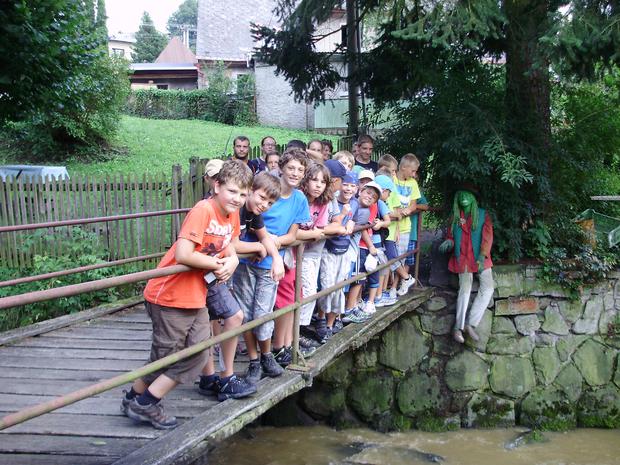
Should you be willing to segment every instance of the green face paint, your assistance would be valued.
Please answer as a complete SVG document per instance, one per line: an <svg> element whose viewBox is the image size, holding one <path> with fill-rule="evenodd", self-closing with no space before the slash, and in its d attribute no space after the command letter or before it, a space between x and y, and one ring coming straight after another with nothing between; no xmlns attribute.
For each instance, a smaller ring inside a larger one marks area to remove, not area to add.
<svg viewBox="0 0 620 465"><path fill-rule="evenodd" d="M471 210L471 206L475 203L475 198L473 194L467 191L457 191L457 201L459 206L464 212L468 214Z"/></svg>

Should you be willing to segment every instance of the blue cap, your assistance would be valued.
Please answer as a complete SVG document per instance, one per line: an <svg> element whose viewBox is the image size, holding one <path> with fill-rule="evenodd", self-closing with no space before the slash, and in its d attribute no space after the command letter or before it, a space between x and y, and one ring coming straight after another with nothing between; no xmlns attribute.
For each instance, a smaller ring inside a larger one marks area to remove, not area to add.
<svg viewBox="0 0 620 465"><path fill-rule="evenodd" d="M331 177L336 178L344 178L347 172L343 164L337 160L329 159L324 162L324 166L329 170Z"/></svg>
<svg viewBox="0 0 620 465"><path fill-rule="evenodd" d="M393 181L389 176L384 175L380 175L375 178L374 182L378 184L383 190L388 189L392 192L396 192L396 188Z"/></svg>
<svg viewBox="0 0 620 465"><path fill-rule="evenodd" d="M344 183L353 184L357 185L359 181L356 173L352 171L348 171L343 178L342 182Z"/></svg>

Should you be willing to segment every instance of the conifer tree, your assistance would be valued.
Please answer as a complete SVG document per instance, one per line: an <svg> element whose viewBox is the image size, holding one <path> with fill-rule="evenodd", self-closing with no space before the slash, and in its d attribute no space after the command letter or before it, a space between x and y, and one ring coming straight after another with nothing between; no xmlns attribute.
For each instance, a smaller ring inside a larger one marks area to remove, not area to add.
<svg viewBox="0 0 620 465"><path fill-rule="evenodd" d="M168 42L166 36L157 30L148 12L144 11L139 28L135 36L136 41L134 45L134 50L132 54L132 60L136 63L153 63L165 47Z"/></svg>

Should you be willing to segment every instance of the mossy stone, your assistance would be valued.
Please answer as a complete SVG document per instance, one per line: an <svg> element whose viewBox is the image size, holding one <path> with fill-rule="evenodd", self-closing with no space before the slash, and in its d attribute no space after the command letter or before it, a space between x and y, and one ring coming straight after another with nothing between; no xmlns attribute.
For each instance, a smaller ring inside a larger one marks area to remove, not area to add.
<svg viewBox="0 0 620 465"><path fill-rule="evenodd" d="M615 375L614 376L614 380L613 380L616 385L616 386L620 388L620 353L619 353L617 358Z"/></svg>
<svg viewBox="0 0 620 465"><path fill-rule="evenodd" d="M445 380L448 387L453 391L471 391L479 389L483 387L487 384L488 366L482 359L470 351L466 350L447 361L445 372Z"/></svg>
<svg viewBox="0 0 620 465"><path fill-rule="evenodd" d="M347 385L350 381L350 374L353 368L353 355L351 351L345 353L336 359L320 374L319 379L323 382L333 385Z"/></svg>
<svg viewBox="0 0 620 465"><path fill-rule="evenodd" d="M491 332L493 313L489 310L485 310L482 318L475 330L480 339L477 343L470 338L466 338L466 346L478 351L484 352L486 348Z"/></svg>
<svg viewBox="0 0 620 465"><path fill-rule="evenodd" d="M445 297L435 296L430 299L422 306L425 311L432 312L436 312L445 308L446 308L447 304Z"/></svg>
<svg viewBox="0 0 620 465"><path fill-rule="evenodd" d="M592 340L586 340L576 351L573 356L574 362L588 385L593 386L597 386L605 384L611 380L614 354L608 348L601 344Z"/></svg>
<svg viewBox="0 0 620 465"><path fill-rule="evenodd" d="M612 385L590 390L583 393L577 406L577 418L579 426L588 427L615 428L620 428L620 390Z"/></svg>
<svg viewBox="0 0 620 465"><path fill-rule="evenodd" d="M467 412L466 425L469 427L490 428L515 426L515 415L514 402L488 393L476 393L470 400L467 405Z"/></svg>
<svg viewBox="0 0 620 465"><path fill-rule="evenodd" d="M574 403L580 398L582 392L583 378L577 368L571 362L562 368L555 380L554 385L556 386L564 392L569 400Z"/></svg>
<svg viewBox="0 0 620 465"><path fill-rule="evenodd" d="M345 401L346 395L344 387L335 387L320 383L315 383L311 389L307 389L303 391L302 400L302 404L305 410L314 418L327 419L335 417L345 409L346 405Z"/></svg>
<svg viewBox="0 0 620 465"><path fill-rule="evenodd" d="M429 352L429 340L420 332L413 317L400 319L386 331L382 335L378 358L379 362L387 367L404 372L409 370L417 365Z"/></svg>
<svg viewBox="0 0 620 465"><path fill-rule="evenodd" d="M531 362L529 358L525 358L512 356L498 356L492 365L489 379L491 388L495 393L504 395L513 398L517 398L521 397L530 391L535 385L535 373Z"/></svg>
<svg viewBox="0 0 620 465"><path fill-rule="evenodd" d="M576 349L579 341L574 335L571 334L566 336L558 338L556 344L556 348L560 361L564 362L568 361Z"/></svg>
<svg viewBox="0 0 620 465"><path fill-rule="evenodd" d="M424 373L412 372L407 375L399 384L397 391L397 405L402 413L409 416L416 416L417 414L439 410L445 405L448 399L442 395L438 377L429 375Z"/></svg>
<svg viewBox="0 0 620 465"><path fill-rule="evenodd" d="M489 353L503 355L516 355L529 354L535 346L530 337L524 336L513 336L505 334L495 334L489 339L486 350Z"/></svg>
<svg viewBox="0 0 620 465"><path fill-rule="evenodd" d="M553 382L559 371L560 367L560 361L555 348L553 347L538 347L533 350L532 359L534 363L535 371L538 380L540 384L547 385Z"/></svg>
<svg viewBox="0 0 620 465"><path fill-rule="evenodd" d="M573 332L577 334L595 334L598 330L598 324L600 316L604 308L604 303L602 298L600 295L596 295L586 302L586 303L582 317L573 324Z"/></svg>
<svg viewBox="0 0 620 465"><path fill-rule="evenodd" d="M381 370L376 372L359 372L353 379L348 391L347 401L350 406L364 421L371 422L374 416L389 411L394 400L394 386L395 382L390 373Z"/></svg>
<svg viewBox="0 0 620 465"><path fill-rule="evenodd" d="M451 333L455 322L455 314L450 314L442 315L434 313L429 313L427 314L422 314L420 317L421 326L423 331L436 335L445 335Z"/></svg>
<svg viewBox="0 0 620 465"><path fill-rule="evenodd" d="M525 278L521 269L501 269L496 266L494 269L495 293L500 298L504 298L523 295L525 284Z"/></svg>
<svg viewBox="0 0 620 465"><path fill-rule="evenodd" d="M501 334L516 335L516 329L514 324L511 318L507 317L500 317L496 316L493 318L492 329L492 334Z"/></svg>
<svg viewBox="0 0 620 465"><path fill-rule="evenodd" d="M556 307L550 305L545 311L545 316L544 321L542 325L542 330L546 332L558 335L565 335L569 333L569 327Z"/></svg>
<svg viewBox="0 0 620 465"><path fill-rule="evenodd" d="M374 344L369 344L359 349L354 352L354 362L355 368L363 370L372 369L376 368L378 360L378 356L377 349Z"/></svg>
<svg viewBox="0 0 620 465"><path fill-rule="evenodd" d="M416 428L422 431L437 433L451 431L457 431L460 427L460 416L442 417L431 413L429 414L420 416L416 419L415 424Z"/></svg>
<svg viewBox="0 0 620 465"><path fill-rule="evenodd" d="M454 340L451 335L447 336L436 336L432 338L433 348L433 353L441 355L451 356L463 350L463 346L455 341Z"/></svg>
<svg viewBox="0 0 620 465"><path fill-rule="evenodd" d="M564 300L558 302L559 311L567 323L572 324L578 320L582 316L584 307L584 303L579 299L575 300Z"/></svg>
<svg viewBox="0 0 620 465"><path fill-rule="evenodd" d="M514 318L514 322L517 332L522 335L529 336L535 334L536 331L540 329L541 325L537 315L529 314L531 315L519 315Z"/></svg>
<svg viewBox="0 0 620 465"><path fill-rule="evenodd" d="M574 404L566 397L565 393L553 386L545 387L540 386L530 392L520 405L520 423L533 428L545 430L564 431L576 427L576 413Z"/></svg>

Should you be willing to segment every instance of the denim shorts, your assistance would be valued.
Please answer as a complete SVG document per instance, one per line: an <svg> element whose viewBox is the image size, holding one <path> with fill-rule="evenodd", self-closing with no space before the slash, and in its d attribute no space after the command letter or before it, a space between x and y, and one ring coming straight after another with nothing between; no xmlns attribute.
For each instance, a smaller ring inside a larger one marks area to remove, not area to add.
<svg viewBox="0 0 620 465"><path fill-rule="evenodd" d="M395 241L387 240L385 242L385 253L389 261L395 258L399 255L397 247ZM397 261L390 266L391 271L395 271L401 266L401 262Z"/></svg>
<svg viewBox="0 0 620 465"><path fill-rule="evenodd" d="M370 275L366 278L357 283L362 283L367 280L368 283L368 288L379 288L379 273L375 272ZM359 272L366 272L365 263L366 258L369 254L369 250L364 248L360 248L360 267Z"/></svg>
<svg viewBox="0 0 620 465"><path fill-rule="evenodd" d="M208 287L207 299L206 301L210 319L212 320L225 319L230 318L242 309L233 296L227 283L216 282Z"/></svg>
<svg viewBox="0 0 620 465"><path fill-rule="evenodd" d="M264 269L245 263L240 263L235 271L233 278L233 293L236 299L244 313L244 323L250 322L263 316L272 313L275 303L278 284L271 278L269 269ZM274 325L273 319L253 329L253 332L259 341L264 341L270 339L273 333Z"/></svg>

